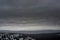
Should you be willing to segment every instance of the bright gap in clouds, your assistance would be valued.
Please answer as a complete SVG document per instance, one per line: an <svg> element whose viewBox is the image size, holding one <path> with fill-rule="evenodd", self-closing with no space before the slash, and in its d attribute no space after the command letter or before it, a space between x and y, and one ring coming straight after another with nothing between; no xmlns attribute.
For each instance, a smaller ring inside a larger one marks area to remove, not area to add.
<svg viewBox="0 0 60 40"><path fill-rule="evenodd" d="M26 26L2 26L1 28L0 26L0 30L5 30L16 31L32 31L43 30L60 30L60 27L52 26L28 26L30 27Z"/></svg>

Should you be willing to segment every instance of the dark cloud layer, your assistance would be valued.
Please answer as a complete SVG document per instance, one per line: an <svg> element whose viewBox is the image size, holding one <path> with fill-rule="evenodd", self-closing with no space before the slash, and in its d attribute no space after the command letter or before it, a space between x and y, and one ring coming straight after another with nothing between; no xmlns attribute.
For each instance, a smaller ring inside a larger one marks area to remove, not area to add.
<svg viewBox="0 0 60 40"><path fill-rule="evenodd" d="M40 12L47 10L47 1L43 0L0 0L0 16L3 16L1 17L6 16L35 16L38 15L36 16L40 15Z"/></svg>
<svg viewBox="0 0 60 40"><path fill-rule="evenodd" d="M27 15L34 16L42 16L40 15L44 16L42 15L47 15L47 16L52 13L55 15L55 14L58 9L59 12L60 5L58 4L60 4L59 0L0 0L0 15L4 15L2 16L6 15L10 15L15 16L13 15L18 16L22 16L26 15L27 17ZM56 8L57 10L55 10ZM52 10L52 11L51 12L51 10Z"/></svg>
<svg viewBox="0 0 60 40"><path fill-rule="evenodd" d="M47 19L47 20L55 23L59 23L60 19L60 4L59 6L60 2L59 0L0 0L0 18L11 17L32 17L30 18L35 17L39 17L43 19Z"/></svg>

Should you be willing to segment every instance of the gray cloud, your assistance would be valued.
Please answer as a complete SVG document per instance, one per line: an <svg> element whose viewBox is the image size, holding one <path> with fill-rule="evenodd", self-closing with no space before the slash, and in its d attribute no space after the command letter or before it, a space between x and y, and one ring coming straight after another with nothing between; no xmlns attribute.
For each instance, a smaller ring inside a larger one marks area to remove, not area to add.
<svg viewBox="0 0 60 40"><path fill-rule="evenodd" d="M24 16L31 17L37 17L46 18L48 21L48 19L51 20L55 20L56 22L56 17L58 18L59 17L60 19L59 15L60 17L60 14L58 13L60 9L59 10L60 6L59 3L60 5L60 1L58 0L0 0L0 18L3 17L3 18L7 17L11 17L11 16L15 17L19 16L17 17L24 17L22 16L26 17ZM56 16L56 15L57 15L58 16Z"/></svg>
<svg viewBox="0 0 60 40"><path fill-rule="evenodd" d="M59 0L0 0L0 15L3 15L4 16L5 15L6 16L6 15L11 15L11 16L17 15L17 16L20 16L23 15L24 16L24 15L28 15L28 16L36 16L37 15L37 16L43 16L46 15L49 16L49 14L53 13L54 14L53 12L55 11L55 9L57 9L58 10L60 8L60 5L59 5L60 3ZM50 11L48 12L48 11ZM58 9L57 9L58 8ZM3 12L4 11L4 12ZM51 11L52 11L52 12Z"/></svg>

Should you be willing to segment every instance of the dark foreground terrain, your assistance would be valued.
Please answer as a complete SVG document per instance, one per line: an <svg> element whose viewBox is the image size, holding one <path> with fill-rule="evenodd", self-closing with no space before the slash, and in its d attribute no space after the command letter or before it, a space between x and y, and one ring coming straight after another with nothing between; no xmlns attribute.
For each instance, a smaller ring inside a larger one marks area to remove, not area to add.
<svg viewBox="0 0 60 40"><path fill-rule="evenodd" d="M37 31L30 31L31 34L30 35L28 31L27 32L26 31L24 32L24 31L20 31L20 32L19 31L17 32L16 31L12 31L12 32L11 31L3 31L3 32L0 32L0 40L60 40L60 33L59 30L56 33L55 31L51 31L50 30L48 31L47 30L44 32L44 31L38 31L38 32ZM39 32L39 33L38 33Z"/></svg>

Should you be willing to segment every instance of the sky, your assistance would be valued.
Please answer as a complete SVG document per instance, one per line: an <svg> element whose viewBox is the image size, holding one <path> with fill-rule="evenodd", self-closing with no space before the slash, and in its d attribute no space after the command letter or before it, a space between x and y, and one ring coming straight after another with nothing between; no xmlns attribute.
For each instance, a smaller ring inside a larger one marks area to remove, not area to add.
<svg viewBox="0 0 60 40"><path fill-rule="evenodd" d="M39 17L44 20L43 22L46 22L45 19L47 19L47 22L52 22L52 23L54 22L55 23L59 24L60 25L60 1L59 0L0 0L0 21L1 21L1 18L4 18L2 19L2 22L5 22L6 21L6 22L10 20L7 20L9 17L14 17L14 18L11 18L11 20L15 20L14 24L16 21L15 19L17 19L18 20L19 18L18 17ZM5 18L5 17L8 17L8 18ZM5 21L3 21L4 19ZM16 18L14 19L14 18ZM18 19L17 18L18 18ZM7 21L6 21L7 20ZM41 22L41 21L40 22Z"/></svg>
<svg viewBox="0 0 60 40"><path fill-rule="evenodd" d="M5 14L9 15L7 14L16 15L21 15L28 14L32 15L30 14L35 15L33 14L41 15L41 12L42 14L43 12L42 16L44 13L45 15L49 14L50 12L54 14L55 13L51 12L51 10L54 11L57 9L58 11L60 7L59 3L60 4L59 0L0 0L0 10L3 12L0 12L0 13L5 15ZM3 9L4 11L5 12L2 11ZM49 10L49 13L48 12ZM11 13L10 14L10 12L11 12Z"/></svg>

